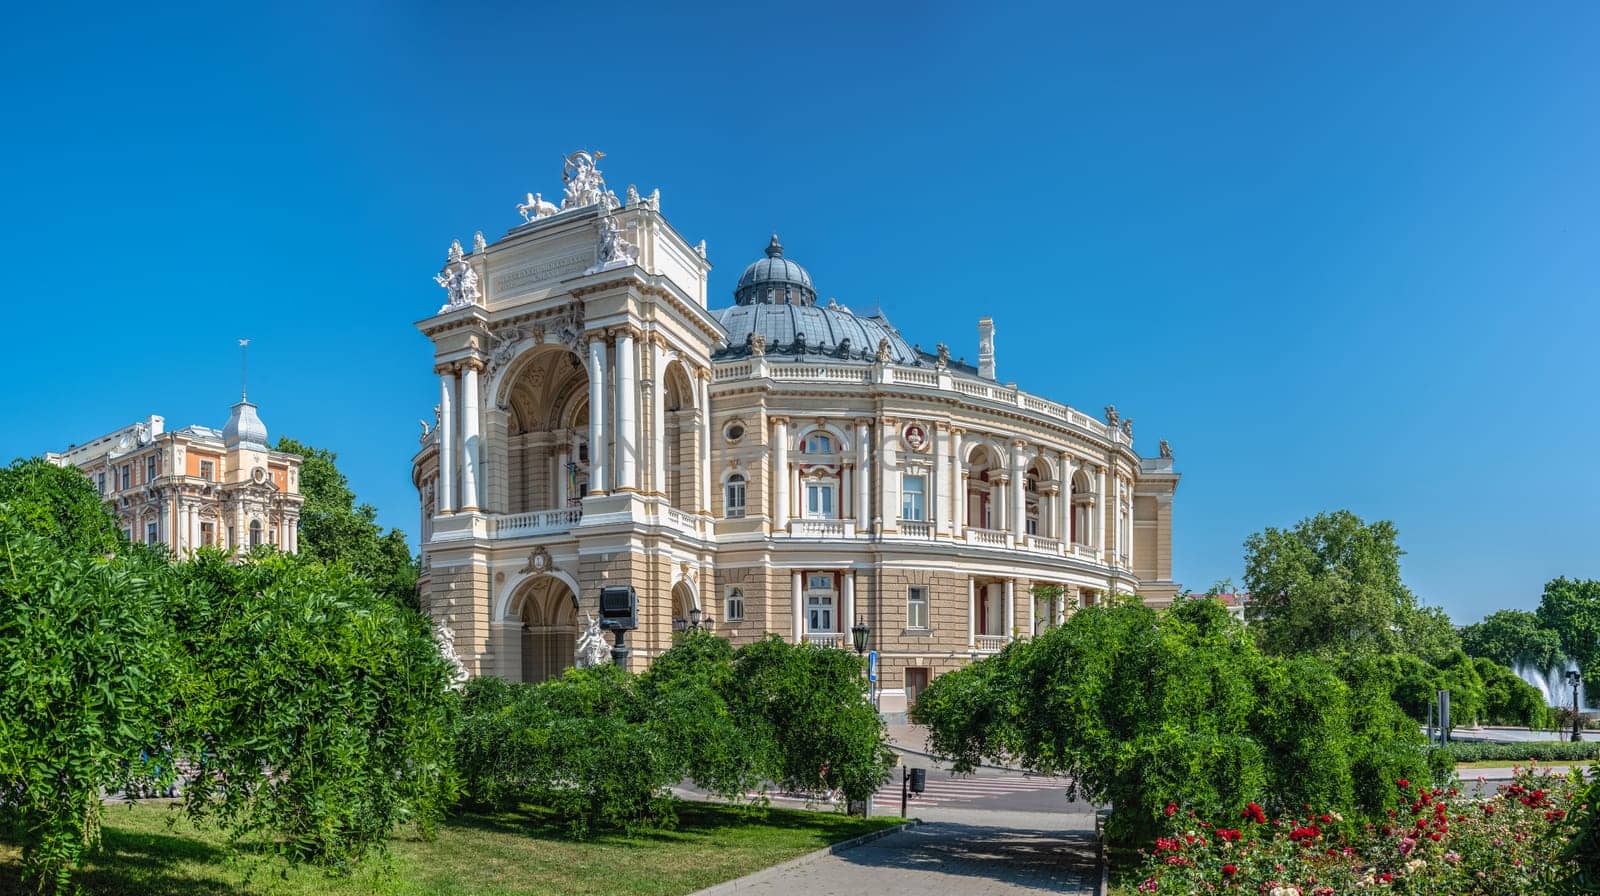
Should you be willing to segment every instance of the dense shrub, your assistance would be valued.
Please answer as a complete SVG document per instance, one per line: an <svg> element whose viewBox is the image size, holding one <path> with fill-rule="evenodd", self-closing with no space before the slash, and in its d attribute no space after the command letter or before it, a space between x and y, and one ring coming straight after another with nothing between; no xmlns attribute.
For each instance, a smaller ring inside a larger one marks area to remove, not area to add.
<svg viewBox="0 0 1600 896"><path fill-rule="evenodd" d="M557 810L575 836L585 836L598 826L634 830L671 824L674 810L666 788L687 778L714 793L737 800L772 783L786 789L816 792L839 790L852 799L864 799L884 781L889 758L882 724L864 696L857 659L841 650L786 644L774 638L733 651L726 641L704 633L688 633L637 679L611 666L567 672L562 678L533 686L480 680L468 684L457 742L458 763L469 802L502 808L526 800Z"/></svg>
<svg viewBox="0 0 1600 896"><path fill-rule="evenodd" d="M46 886L63 885L84 854L98 845L103 791L122 788L132 778L171 779L173 762L165 755L174 688L184 680L184 657L179 653L161 595L162 566L127 557L74 556L59 544L28 531L26 517L0 503L0 733L0 814L22 846L24 872ZM103 548L104 533L86 538L85 548Z"/></svg>
<svg viewBox="0 0 1600 896"><path fill-rule="evenodd" d="M1512 762L1574 762L1600 759L1600 741L1561 742L1546 741L1503 744L1453 742L1442 748L1457 762L1501 761Z"/></svg>
<svg viewBox="0 0 1600 896"><path fill-rule="evenodd" d="M1428 774L1421 734L1392 703L1376 677L1347 683L1330 665L1309 656L1287 660L1261 655L1250 635L1214 601L1190 599L1163 613L1129 604L1078 611L1064 626L937 679L916 703L912 720L928 725L933 748L966 771L985 758L1072 777L1071 792L1113 805L1107 835L1124 843L1153 833L1164 820L1168 803L1209 816L1237 812L1251 801L1286 807L1314 800L1346 810L1373 811L1383 807L1389 780Z"/></svg>
<svg viewBox="0 0 1600 896"><path fill-rule="evenodd" d="M263 553L240 565L213 551L175 568L180 585L170 597L170 610L195 671L178 711L176 740L192 752L195 771L186 791L186 807L194 816L215 815L234 837L261 834L288 857L341 867L380 846L398 823L414 822L427 832L453 799L455 776L450 760L456 698L447 691L449 670L421 616L398 608L342 569L302 558Z"/></svg>
<svg viewBox="0 0 1600 896"><path fill-rule="evenodd" d="M1473 661L1484 686L1485 703L1482 721L1486 724L1522 726L1539 729L1548 728L1552 722L1551 713L1539 690L1522 679L1511 669L1492 660L1480 657Z"/></svg>

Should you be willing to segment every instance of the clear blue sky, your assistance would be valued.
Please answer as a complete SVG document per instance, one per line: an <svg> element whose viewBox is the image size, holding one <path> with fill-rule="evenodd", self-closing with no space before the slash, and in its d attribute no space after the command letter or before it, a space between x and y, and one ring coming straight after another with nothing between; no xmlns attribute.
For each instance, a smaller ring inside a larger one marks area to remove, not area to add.
<svg viewBox="0 0 1600 896"><path fill-rule="evenodd" d="M270 431L336 449L360 496L414 536L418 525L408 462L437 393L428 344L411 325L441 304L432 276L450 239L504 233L524 192L558 193L563 152L598 147L612 186L661 187L665 214L692 240L709 240L715 306L775 228L827 297L884 308L910 340L975 356L977 317L995 317L1001 378L1094 412L1112 402L1133 419L1142 452L1169 438L1185 477L1176 498L1176 575L1196 590L1239 572L1247 534L1339 506L1399 525L1409 584L1464 623L1500 606L1532 606L1550 576L1600 576L1596 333L1600 330L1600 13L1594 5L1464 3L1292 10L1278 3L1014 9L955 3L881 11L860 3L625 8L617 4L369 5L47 8L33 3L10 10L0 53L9 127L0 147L0 214L11 259L1 458L62 448L146 415L221 426L238 391L236 337L252 337L252 394Z"/></svg>

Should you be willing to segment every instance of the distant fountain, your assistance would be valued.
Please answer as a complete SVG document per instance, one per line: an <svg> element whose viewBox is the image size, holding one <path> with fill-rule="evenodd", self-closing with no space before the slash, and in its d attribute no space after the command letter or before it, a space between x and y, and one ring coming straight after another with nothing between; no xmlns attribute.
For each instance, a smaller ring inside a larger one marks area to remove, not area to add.
<svg viewBox="0 0 1600 896"><path fill-rule="evenodd" d="M1558 708L1570 708L1572 704L1572 689L1566 678L1566 671L1578 668L1575 661L1568 660L1543 670L1529 663L1519 662L1513 667L1514 672L1526 682L1539 690L1547 706ZM1578 691L1579 704L1585 712L1593 712L1597 709L1590 703L1584 683L1580 683Z"/></svg>

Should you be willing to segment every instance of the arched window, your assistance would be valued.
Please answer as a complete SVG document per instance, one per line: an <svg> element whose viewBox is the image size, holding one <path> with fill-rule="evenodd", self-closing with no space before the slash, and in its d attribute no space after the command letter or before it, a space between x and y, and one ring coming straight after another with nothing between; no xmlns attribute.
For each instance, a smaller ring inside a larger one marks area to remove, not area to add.
<svg viewBox="0 0 1600 896"><path fill-rule="evenodd" d="M727 589L724 619L730 622L742 620L744 616L744 603L742 589L736 586Z"/></svg>
<svg viewBox="0 0 1600 896"><path fill-rule="evenodd" d="M262 542L262 527L260 521L251 521L249 529L249 545L251 549L259 547Z"/></svg>
<svg viewBox="0 0 1600 896"><path fill-rule="evenodd" d="M808 435L805 439L802 446L802 454L831 454L835 451L832 437L826 433L819 432Z"/></svg>
<svg viewBox="0 0 1600 896"><path fill-rule="evenodd" d="M735 473L727 478L725 485L725 496L724 517L729 518L741 518L745 517L746 493L746 479L743 474Z"/></svg>

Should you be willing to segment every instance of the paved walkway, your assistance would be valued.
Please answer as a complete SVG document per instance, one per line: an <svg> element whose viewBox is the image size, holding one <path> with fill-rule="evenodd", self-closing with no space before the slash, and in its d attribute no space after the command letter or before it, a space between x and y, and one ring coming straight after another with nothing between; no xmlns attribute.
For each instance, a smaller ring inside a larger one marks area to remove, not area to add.
<svg viewBox="0 0 1600 896"><path fill-rule="evenodd" d="M758 873L713 888L706 893L752 896L805 893L809 896L930 896L934 894L971 894L975 896L1012 896L1042 893L1094 894L1097 882L1092 814L976 811L931 808L919 813L927 823L843 852Z"/></svg>

